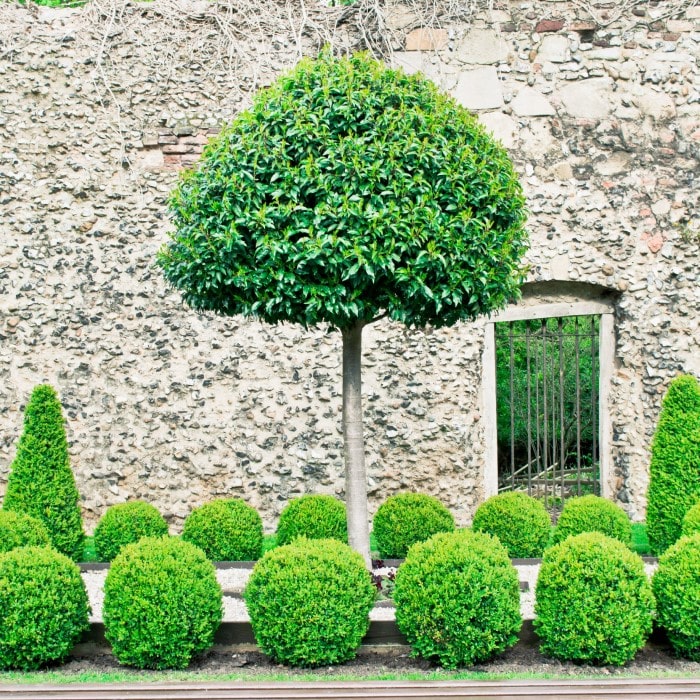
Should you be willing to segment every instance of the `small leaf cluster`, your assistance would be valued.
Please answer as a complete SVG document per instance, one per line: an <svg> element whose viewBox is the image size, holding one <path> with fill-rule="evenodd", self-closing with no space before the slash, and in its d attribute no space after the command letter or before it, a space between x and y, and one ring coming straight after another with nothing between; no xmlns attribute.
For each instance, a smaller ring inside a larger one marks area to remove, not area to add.
<svg viewBox="0 0 700 700"><path fill-rule="evenodd" d="M544 506L541 502L523 492L510 492L493 496L480 504L474 515L472 526L475 531L485 532L498 538L508 552L510 558L525 558L540 557L548 543L551 535L551 519Z"/></svg>
<svg viewBox="0 0 700 700"><path fill-rule="evenodd" d="M527 245L524 196L506 150L489 135L474 116L424 77L392 70L365 54L335 59L327 49L315 60L303 59L296 68L254 98L254 103L208 145L197 167L183 174L169 201L175 231L157 259L167 281L181 292L190 307L232 315L253 315L271 323L290 321L309 327L324 323L341 330L385 315L408 326L445 326L501 307L517 295L524 276L520 261Z"/></svg>
<svg viewBox="0 0 700 700"><path fill-rule="evenodd" d="M451 532L456 528L453 514L436 497L417 493L401 493L390 497L379 507L373 519L373 533L381 558L403 558L414 543L425 541L438 532Z"/></svg>
<svg viewBox="0 0 700 700"><path fill-rule="evenodd" d="M700 500L688 510L683 518L681 532L681 536L689 536L694 534L700 532Z"/></svg>
<svg viewBox="0 0 700 700"><path fill-rule="evenodd" d="M352 659L369 627L369 613L375 601L375 588L361 556L347 545L332 539L309 540L301 537L288 544L269 551L256 564L244 592L244 596L256 640L262 651L277 662L293 666L310 667L339 663Z"/></svg>
<svg viewBox="0 0 700 700"><path fill-rule="evenodd" d="M397 625L412 646L414 655L437 661L446 668L454 668L487 661L516 643L521 626L519 586L517 572L511 563L507 552L497 539L487 534L464 530L450 533L440 533L425 542L414 544L397 572L394 589Z"/></svg>
<svg viewBox="0 0 700 700"><path fill-rule="evenodd" d="M700 384L696 378L690 375L681 375L672 381L664 397L658 423L651 447L650 480L647 498L647 526L650 545L654 553L661 554L681 535L683 516L700 497Z"/></svg>
<svg viewBox="0 0 700 700"><path fill-rule="evenodd" d="M700 533L696 532L691 536L684 536L673 545L659 558L658 567L652 579L652 586L657 606L657 624L665 630L676 655L696 661L700 661Z"/></svg>
<svg viewBox="0 0 700 700"><path fill-rule="evenodd" d="M19 440L15 459L12 464L3 505L4 509L28 514L42 521L48 532L53 546L60 552L77 561L83 555L84 537L78 493L70 466L68 447L60 402L54 389L48 385L40 385L34 388L25 411L23 432Z"/></svg>
<svg viewBox="0 0 700 700"><path fill-rule="evenodd" d="M96 527L94 533L94 544L96 553L100 561L112 561L119 553L124 546L138 541L143 537L159 537L168 534L168 524L155 506L142 501L134 501L115 505L108 508Z"/></svg>
<svg viewBox="0 0 700 700"><path fill-rule="evenodd" d="M540 651L544 654L558 659L600 665L622 665L631 660L644 645L651 631L654 611L654 600L641 558L621 542L597 532L588 532L568 538L545 551L537 582L534 627L540 639Z"/></svg>
<svg viewBox="0 0 700 700"><path fill-rule="evenodd" d="M231 499L217 499L194 509L187 517L183 526L182 539L201 548L211 561L246 561L258 559L262 555L263 539L263 527L262 520L257 510L238 497Z"/></svg>
<svg viewBox="0 0 700 700"><path fill-rule="evenodd" d="M41 521L28 515L0 509L0 552L8 552L20 547L37 546L51 546L48 532Z"/></svg>
<svg viewBox="0 0 700 700"><path fill-rule="evenodd" d="M178 538L167 537L155 538L146 537L133 544L125 546L113 561L105 580L103 616L106 638L110 643L114 654L120 663L146 669L179 669L188 666L193 657L212 646L215 633L223 617L222 594L213 565L199 548Z"/></svg>
<svg viewBox="0 0 700 700"><path fill-rule="evenodd" d="M64 555L48 547L22 547L0 555L0 665L2 669L34 670L45 664L64 661L89 626L89 604L86 590L77 565Z"/></svg>
<svg viewBox="0 0 700 700"><path fill-rule="evenodd" d="M308 494L288 502L280 515L277 528L277 545L283 545L288 544L298 537L304 537L310 539L334 539L347 543L348 539L347 524L347 517L345 504L333 496L322 494Z"/></svg>
<svg viewBox="0 0 700 700"><path fill-rule="evenodd" d="M629 517L619 505L602 497L593 495L587 495L567 500L558 521L552 537L554 545L561 542L568 537L586 532L599 532L605 535L616 539L629 546L631 545L632 529Z"/></svg>

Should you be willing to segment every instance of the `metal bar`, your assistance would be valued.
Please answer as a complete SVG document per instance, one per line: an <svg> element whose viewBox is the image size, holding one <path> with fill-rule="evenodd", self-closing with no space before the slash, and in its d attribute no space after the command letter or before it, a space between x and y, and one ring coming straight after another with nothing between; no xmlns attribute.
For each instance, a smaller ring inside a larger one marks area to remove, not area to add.
<svg viewBox="0 0 700 700"><path fill-rule="evenodd" d="M590 333L591 341L591 417L592 439L592 456L593 464L599 463L598 446L598 432L597 409L598 405L597 396L597 379L598 373L596 367L598 330L595 325L598 317L592 315L591 320L591 329ZM594 489L594 493L599 493L599 483Z"/></svg>
<svg viewBox="0 0 700 700"><path fill-rule="evenodd" d="M532 456L531 445L532 436L531 431L531 379L530 346L530 323L528 319L526 322L526 361L527 383L527 467L528 489L528 495L532 496L532 469L531 460Z"/></svg>
<svg viewBox="0 0 700 700"><path fill-rule="evenodd" d="M547 363L546 340L546 319L541 319L542 346L542 361L543 393L543 449L543 468L546 473L548 465L548 415L547 392ZM547 485L545 482L544 489L544 497L545 505L547 502Z"/></svg>
<svg viewBox="0 0 700 700"><path fill-rule="evenodd" d="M515 363L514 358L513 331L514 322L509 322L509 339L510 361L510 453L511 475L511 485L514 490L515 487L515 422L514 381Z"/></svg>
<svg viewBox="0 0 700 700"><path fill-rule="evenodd" d="M581 426L580 365L580 350L579 327L579 318L575 317L574 321L575 331L574 341L575 347L575 351L574 355L576 395L575 401L576 435L577 457L577 472L579 476L579 480L577 486L577 496L581 495L581 487L580 476L582 464L581 459Z"/></svg>
<svg viewBox="0 0 700 700"><path fill-rule="evenodd" d="M560 436L560 454L561 476L561 496L563 501L565 497L564 476L564 472L566 457L564 453L565 449L565 419L564 396L564 382L565 378L564 371L563 323L561 316L558 320L558 339L559 361L559 394L560 422L559 428Z"/></svg>

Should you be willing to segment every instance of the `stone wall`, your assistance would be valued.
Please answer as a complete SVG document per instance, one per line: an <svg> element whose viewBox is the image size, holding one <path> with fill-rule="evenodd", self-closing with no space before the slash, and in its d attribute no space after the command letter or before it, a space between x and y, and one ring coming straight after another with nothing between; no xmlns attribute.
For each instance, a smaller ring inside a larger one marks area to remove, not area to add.
<svg viewBox="0 0 700 700"><path fill-rule="evenodd" d="M0 385L0 478L5 481L21 429L23 407L34 384L48 381L59 390L65 409L73 463L89 530L108 505L131 498L149 499L164 511L176 530L191 507L219 495L243 496L262 511L269 530L287 499L305 492L343 493L340 417L340 339L335 334L192 313L164 284L152 263L169 227L166 201L180 168L194 162L207 139L250 102L251 93L326 41L350 48L362 47L363 23L390 60L410 71L420 69L474 111L508 148L522 177L531 210L530 282L584 283L616 294L616 349L612 391L614 493L634 518L643 517L650 441L665 386L680 370L700 375L700 243L698 201L700 8L679 2L610 4L532 1L503 2L461 18L438 13L430 26L421 16L419 4L389 4L379 17L359 13L370 4L338 8L306 2L306 15L265 0L234 3L92 1L80 9L56 9L0 4ZM365 340L364 389L371 510L394 491L412 489L435 493L467 524L483 493L484 454L480 386L484 323L422 333L384 323L370 328Z"/></svg>

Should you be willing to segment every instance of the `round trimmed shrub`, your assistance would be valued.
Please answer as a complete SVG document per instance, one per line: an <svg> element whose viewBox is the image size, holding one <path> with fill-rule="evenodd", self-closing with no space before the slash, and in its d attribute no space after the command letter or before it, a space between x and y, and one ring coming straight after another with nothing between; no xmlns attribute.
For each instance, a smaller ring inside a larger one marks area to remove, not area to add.
<svg viewBox="0 0 700 700"><path fill-rule="evenodd" d="M510 492L493 496L480 505L475 512L472 525L473 530L487 533L497 537L504 546L511 558L525 558L540 557L548 543L551 535L551 519L544 506L541 502L522 492Z"/></svg>
<svg viewBox="0 0 700 700"><path fill-rule="evenodd" d="M179 538L169 537L156 538L144 537L136 543L125 546L113 562L105 579L103 617L106 637L112 646L112 651L120 663L148 669L174 669L185 668L194 656L210 647L223 615L222 592L217 580L214 567L201 549Z"/></svg>
<svg viewBox="0 0 700 700"><path fill-rule="evenodd" d="M689 536L682 537L659 558L658 567L652 579L652 586L657 605L657 624L665 629L669 640L675 653L679 656L700 662L700 532Z"/></svg>
<svg viewBox="0 0 700 700"><path fill-rule="evenodd" d="M643 647L651 631L654 611L654 600L641 558L621 542L597 532L589 532L574 536L546 550L537 580L534 628L540 639L540 651L545 655L564 660L594 664L622 665L631 660L639 649Z"/></svg>
<svg viewBox="0 0 700 700"><path fill-rule="evenodd" d="M22 547L0 555L0 669L34 670L47 663L64 661L88 627L89 604L86 590L77 565L66 556L48 547Z"/></svg>
<svg viewBox="0 0 700 700"><path fill-rule="evenodd" d="M618 505L602 497L591 495L581 496L566 501L554 531L552 539L554 544L560 543L568 537L586 532L598 532L618 540L629 546L631 542L632 530L629 518L623 509Z"/></svg>
<svg viewBox="0 0 700 700"><path fill-rule="evenodd" d="M687 511L682 522L682 536L690 536L696 533L700 532L700 501L699 501Z"/></svg>
<svg viewBox="0 0 700 700"><path fill-rule="evenodd" d="M34 546L52 546L47 529L41 521L29 515L0 509L0 552L8 552L19 547Z"/></svg>
<svg viewBox="0 0 700 700"><path fill-rule="evenodd" d="M186 518L181 538L201 548L211 561L248 561L257 559L262 555L263 539L263 525L259 512L241 499L217 499L194 509Z"/></svg>
<svg viewBox="0 0 700 700"><path fill-rule="evenodd" d="M154 537L160 537L168 534L168 524L155 506L142 501L134 501L109 507L98 524L94 532L94 543L96 554L101 561L112 561L125 545L136 542L145 536Z"/></svg>
<svg viewBox="0 0 700 700"><path fill-rule="evenodd" d="M244 592L244 596L256 640L262 651L277 662L293 666L310 667L339 663L353 658L369 626L369 613L374 603L376 590L362 557L345 544L333 539L311 540L301 537L291 543L269 551L256 564Z"/></svg>
<svg viewBox="0 0 700 700"><path fill-rule="evenodd" d="M496 538L484 533L464 530L450 533L441 533L424 542L413 545L397 572L394 589L397 625L412 646L414 653L428 659L434 659L448 669L487 661L516 643L522 622L518 576L505 549Z"/></svg>
<svg viewBox="0 0 700 700"><path fill-rule="evenodd" d="M424 541L441 532L451 532L455 530L454 516L436 497L417 493L403 493L389 497L378 509L373 520L373 533L381 558L404 558L410 546L415 543Z"/></svg>
<svg viewBox="0 0 700 700"><path fill-rule="evenodd" d="M304 537L308 539L335 539L344 543L348 542L346 508L344 503L330 495L317 494L313 495L309 494L290 501L281 513L278 523L277 532L277 545L290 544L296 537Z"/></svg>

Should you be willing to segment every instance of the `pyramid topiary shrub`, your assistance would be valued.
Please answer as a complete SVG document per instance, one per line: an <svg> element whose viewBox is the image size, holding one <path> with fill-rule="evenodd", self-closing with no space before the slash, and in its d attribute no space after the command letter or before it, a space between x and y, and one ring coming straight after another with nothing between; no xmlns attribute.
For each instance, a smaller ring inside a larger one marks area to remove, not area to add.
<svg viewBox="0 0 700 700"><path fill-rule="evenodd" d="M214 636L223 616L222 593L213 565L199 548L179 538L169 537L154 538L144 537L136 543L125 546L113 561L105 581L103 615L106 637L112 646L112 651L120 663L148 669L178 669L187 667L194 656L208 649L214 643Z"/></svg>
<svg viewBox="0 0 700 700"><path fill-rule="evenodd" d="M548 543L551 535L551 519L544 506L541 502L522 492L510 492L493 496L480 505L475 512L472 525L473 529L496 536L506 549L511 558L525 558L540 557Z"/></svg>
<svg viewBox="0 0 700 700"><path fill-rule="evenodd" d="M660 554L676 541L681 534L683 517L700 497L700 385L695 377L683 374L672 381L664 397L657 427L651 446L650 479L647 500L647 528L650 545L653 553Z"/></svg>
<svg viewBox="0 0 700 700"><path fill-rule="evenodd" d="M362 557L345 544L333 539L309 540L300 536L291 543L269 551L257 562L244 592L244 596L255 638L262 651L277 662L293 666L310 667L339 663L353 658L369 626L369 613L374 603L376 591Z"/></svg>
<svg viewBox="0 0 700 700"><path fill-rule="evenodd" d="M537 580L534 628L540 639L540 651L547 656L580 663L623 665L632 659L638 650L642 648L651 632L654 609L654 600L649 582L646 576L642 559L621 542L597 532L589 532L570 537L546 550Z"/></svg>
<svg viewBox="0 0 700 700"><path fill-rule="evenodd" d="M691 536L682 537L659 558L658 567L653 577L652 586L657 603L657 624L665 630L676 655L696 661L700 661L700 533L697 532Z"/></svg>
<svg viewBox="0 0 700 700"><path fill-rule="evenodd" d="M88 628L89 605L86 590L77 565L65 556L49 547L23 547L0 555L0 669L32 670L51 662L59 662L65 659Z"/></svg>
<svg viewBox="0 0 700 700"><path fill-rule="evenodd" d="M290 544L296 537L304 537L310 539L334 539L347 543L348 539L347 520L345 504L333 496L320 494L310 494L291 500L283 510L278 521L277 534L277 545Z"/></svg>
<svg viewBox="0 0 700 700"><path fill-rule="evenodd" d="M58 551L75 560L79 560L83 553L84 537L78 493L70 466L68 447L60 402L54 389L48 385L38 385L33 391L25 411L23 432L19 440L16 456L12 464L3 505L6 510L25 513L42 521L48 532L52 544Z"/></svg>
<svg viewBox="0 0 700 700"><path fill-rule="evenodd" d="M412 547L396 574L394 593L397 624L413 648L414 655L437 660L443 667L452 668L485 662L515 644L522 624L518 576L505 549L496 538L484 533L463 530L450 533L441 533Z"/></svg>
<svg viewBox="0 0 700 700"><path fill-rule="evenodd" d="M164 518L155 506L142 501L133 501L109 507L99 522L94 532L94 544L96 553L100 561L112 561L119 553L124 546L139 541L144 536L159 537L168 534L168 525Z"/></svg>
<svg viewBox="0 0 700 700"><path fill-rule="evenodd" d="M20 547L35 546L51 546L48 532L42 522L37 519L23 513L17 513L0 509L0 552L8 552Z"/></svg>
<svg viewBox="0 0 700 700"><path fill-rule="evenodd" d="M263 535L263 527L260 515L254 508L241 499L218 499L194 509L186 518L182 534L183 539L201 548L211 561L246 561L258 559L262 555Z"/></svg>
<svg viewBox="0 0 700 700"><path fill-rule="evenodd" d="M593 495L580 496L566 501L551 539L555 545L570 536L588 532L598 532L618 540L627 545L631 545L632 528L629 518L623 509L618 505L602 497Z"/></svg>
<svg viewBox="0 0 700 700"><path fill-rule="evenodd" d="M373 532L380 555L385 558L405 558L410 546L417 542L425 541L438 532L454 532L455 524L453 515L437 498L425 494L413 493L401 493L390 497L378 508L373 520Z"/></svg>

